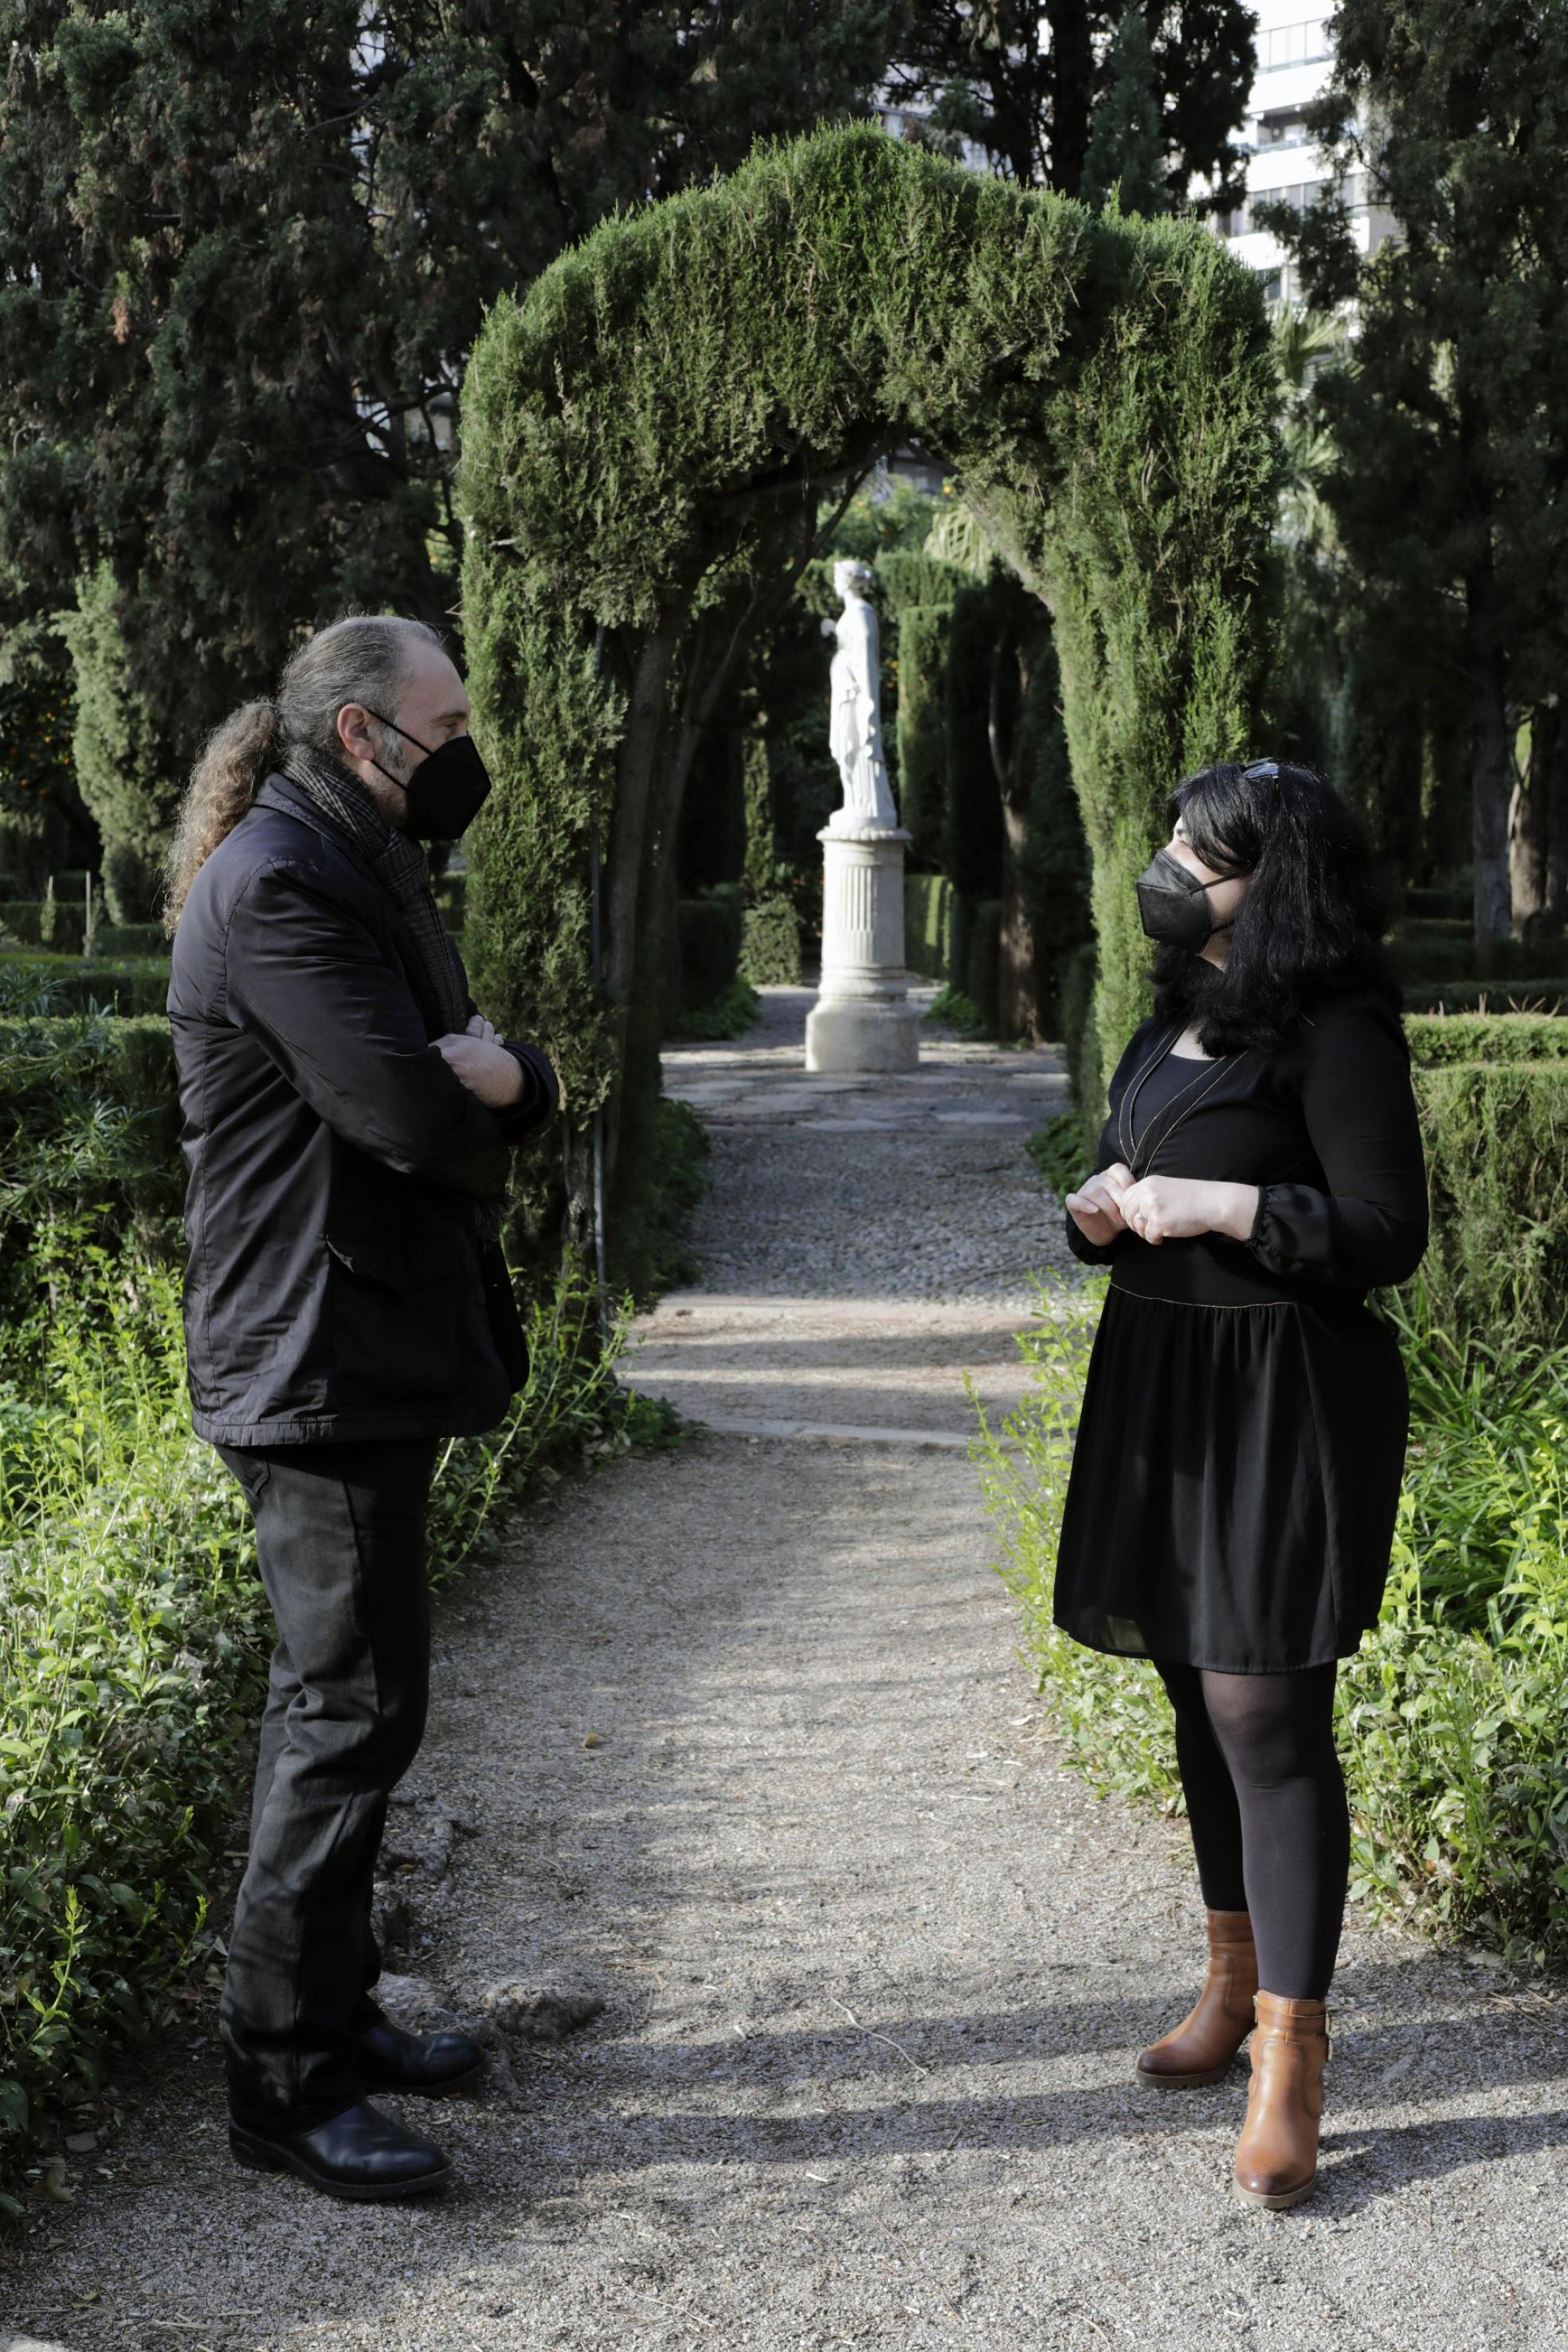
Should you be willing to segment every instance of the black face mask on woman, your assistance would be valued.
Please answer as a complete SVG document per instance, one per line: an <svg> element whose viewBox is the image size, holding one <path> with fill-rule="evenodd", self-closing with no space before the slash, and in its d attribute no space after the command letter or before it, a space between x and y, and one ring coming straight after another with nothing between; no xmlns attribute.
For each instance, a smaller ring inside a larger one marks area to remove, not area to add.
<svg viewBox="0 0 1568 2352"><path fill-rule="evenodd" d="M492 782L477 746L469 735L454 736L431 751L398 725L370 710L372 716L426 751L426 756L406 782L373 761L380 772L405 793L406 803L405 834L416 840L450 840L458 838L470 824L490 792Z"/></svg>
<svg viewBox="0 0 1568 2352"><path fill-rule="evenodd" d="M1207 896L1209 887L1167 848L1162 847L1134 884L1142 929L1152 940L1199 953L1216 930L1233 929L1232 923L1215 924Z"/></svg>

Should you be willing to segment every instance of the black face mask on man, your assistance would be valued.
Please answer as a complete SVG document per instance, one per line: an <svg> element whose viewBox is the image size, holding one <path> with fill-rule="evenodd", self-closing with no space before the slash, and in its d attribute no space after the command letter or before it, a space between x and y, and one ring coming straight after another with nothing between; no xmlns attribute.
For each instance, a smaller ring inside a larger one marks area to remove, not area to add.
<svg viewBox="0 0 1568 2352"><path fill-rule="evenodd" d="M431 751L402 728L365 707L372 716L425 751L426 756L406 782L373 761L380 772L405 793L406 803L405 834L416 840L454 840L463 834L490 793L491 782L482 758L470 735L454 736Z"/></svg>
<svg viewBox="0 0 1568 2352"><path fill-rule="evenodd" d="M1207 897L1208 886L1167 848L1162 847L1134 884L1142 929L1150 939L1198 954L1216 930L1231 929L1233 923L1215 924Z"/></svg>

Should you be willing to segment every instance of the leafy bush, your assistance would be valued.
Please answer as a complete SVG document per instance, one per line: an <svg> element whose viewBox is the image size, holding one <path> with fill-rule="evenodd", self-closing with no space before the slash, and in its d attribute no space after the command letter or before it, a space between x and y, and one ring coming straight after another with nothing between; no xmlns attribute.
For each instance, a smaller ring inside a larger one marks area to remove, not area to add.
<svg viewBox="0 0 1568 2352"><path fill-rule="evenodd" d="M940 989L924 1014L926 1019L951 1026L965 1036L980 1039L992 1037L994 1031L980 1010L962 990L948 984Z"/></svg>
<svg viewBox="0 0 1568 2352"><path fill-rule="evenodd" d="M1447 1327L1520 1340L1552 1341L1568 1325L1568 1177L1563 1146L1568 1129L1568 1061L1559 1055L1548 1060L1415 1063L1413 1078L1427 1162L1433 1219L1425 1276ZM1525 1037L1531 1027L1512 1031L1489 1018L1487 1025Z"/></svg>
<svg viewBox="0 0 1568 2352"><path fill-rule="evenodd" d="M1568 1763L1562 1742L1562 1693L1568 1672L1568 1523L1562 1464L1568 1430L1568 1352L1538 1358L1497 1385L1500 1360L1457 1358L1426 1318L1401 1321L1416 1416L1383 1620L1341 1672L1339 1724L1352 1812L1352 1892L1430 1927L1477 1934L1542 1960L1568 1958ZM1152 1666L1082 1649L1051 1623L1051 1591L1062 1505L1102 1276L1038 1285L1038 1320L1018 1342L1032 1374L1025 1402L995 1429L984 1422L975 1454L1003 1552L998 1570L1022 1609L1026 1644L1071 1759L1099 1788L1180 1806L1170 1712Z"/></svg>
<svg viewBox="0 0 1568 2352"><path fill-rule="evenodd" d="M1415 1062L1429 1066L1456 1063L1505 1064L1568 1058L1568 1023L1552 1015L1500 1012L1489 1013L1408 1014L1404 1026Z"/></svg>
<svg viewBox="0 0 1568 2352"><path fill-rule="evenodd" d="M961 917L961 904L953 884L944 875L906 874L904 884L905 953L908 968L926 978L946 982L955 978L955 946Z"/></svg>
<svg viewBox="0 0 1568 2352"><path fill-rule="evenodd" d="M739 970L742 980L753 985L798 985L803 975L799 920L793 899L784 894L770 896L745 909Z"/></svg>
<svg viewBox="0 0 1568 2352"><path fill-rule="evenodd" d="M167 957L111 960L0 950L0 1021L22 1015L63 1015L110 1013L125 1016L163 1013L170 983Z"/></svg>
<svg viewBox="0 0 1568 2352"><path fill-rule="evenodd" d="M1406 1012L1413 1013L1504 1013L1516 1012L1562 1015L1568 1011L1568 985L1561 980L1529 978L1506 982L1463 980L1443 983L1405 985L1404 994Z"/></svg>
<svg viewBox="0 0 1568 2352"><path fill-rule="evenodd" d="M737 977L719 998L684 1013L676 1024L674 1036L691 1042L731 1039L744 1034L761 1016L761 1000L749 980Z"/></svg>
<svg viewBox="0 0 1568 2352"><path fill-rule="evenodd" d="M59 1304L32 1356L8 1343L12 1380L0 1385L0 1805L7 1829L0 1886L0 2164L10 2171L72 2076L96 2090L109 2044L155 2032L181 1979L209 1955L204 1935L211 1873L253 1767L254 1718L265 1690L269 1638L247 1520L237 1487L189 1427L176 1273L72 1244L57 1251ZM596 1299L579 1278L564 1276L554 1296L531 1309L530 1380L497 1433L447 1444L438 1467L429 1530L433 1570L447 1575L475 1550L547 1457L623 1446L654 1423L613 1375L623 1329L601 1346Z"/></svg>
<svg viewBox="0 0 1568 2352"><path fill-rule="evenodd" d="M945 834L946 779L947 642L952 605L910 604L900 612L898 632L898 794L900 820L912 837L913 856L934 863L942 858Z"/></svg>
<svg viewBox="0 0 1568 2352"><path fill-rule="evenodd" d="M41 943L43 901L19 899L0 899L0 933L23 946L38 947Z"/></svg>
<svg viewBox="0 0 1568 2352"><path fill-rule="evenodd" d="M999 1031L1000 933L1002 908L1000 900L987 898L976 904L967 946L964 992L979 1014L986 1034L994 1037Z"/></svg>
<svg viewBox="0 0 1568 2352"><path fill-rule="evenodd" d="M679 916L683 1005L688 1009L709 1004L722 997L737 975L742 939L743 906L740 891L732 886L721 886L695 898L679 900Z"/></svg>
<svg viewBox="0 0 1568 2352"><path fill-rule="evenodd" d="M167 967L169 941L161 922L100 923L95 926L93 943L94 955L101 957L163 957Z"/></svg>

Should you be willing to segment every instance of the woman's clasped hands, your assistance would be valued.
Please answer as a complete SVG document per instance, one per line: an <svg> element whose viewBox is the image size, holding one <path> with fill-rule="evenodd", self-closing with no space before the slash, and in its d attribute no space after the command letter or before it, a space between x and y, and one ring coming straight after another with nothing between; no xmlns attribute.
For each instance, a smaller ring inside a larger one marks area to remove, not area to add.
<svg viewBox="0 0 1568 2352"><path fill-rule="evenodd" d="M1104 1248L1125 1230L1152 1244L1213 1233L1243 1242L1249 1238L1258 1215L1258 1187L1249 1184L1160 1175L1137 1179L1124 1163L1116 1161L1066 1196L1065 1205L1087 1240Z"/></svg>

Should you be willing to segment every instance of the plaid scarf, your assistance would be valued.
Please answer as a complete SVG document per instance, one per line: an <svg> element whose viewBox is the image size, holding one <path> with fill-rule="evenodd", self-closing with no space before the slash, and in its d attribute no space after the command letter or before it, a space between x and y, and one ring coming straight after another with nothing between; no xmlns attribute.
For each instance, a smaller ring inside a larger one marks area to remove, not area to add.
<svg viewBox="0 0 1568 2352"><path fill-rule="evenodd" d="M385 824L363 785L339 762L297 744L289 746L280 762L282 772L299 786L332 824L363 852L374 876L401 914L416 947L423 1012L437 1024L437 1034L463 1034L468 1019L468 992L462 964L445 929L434 898L426 858L418 845Z"/></svg>

